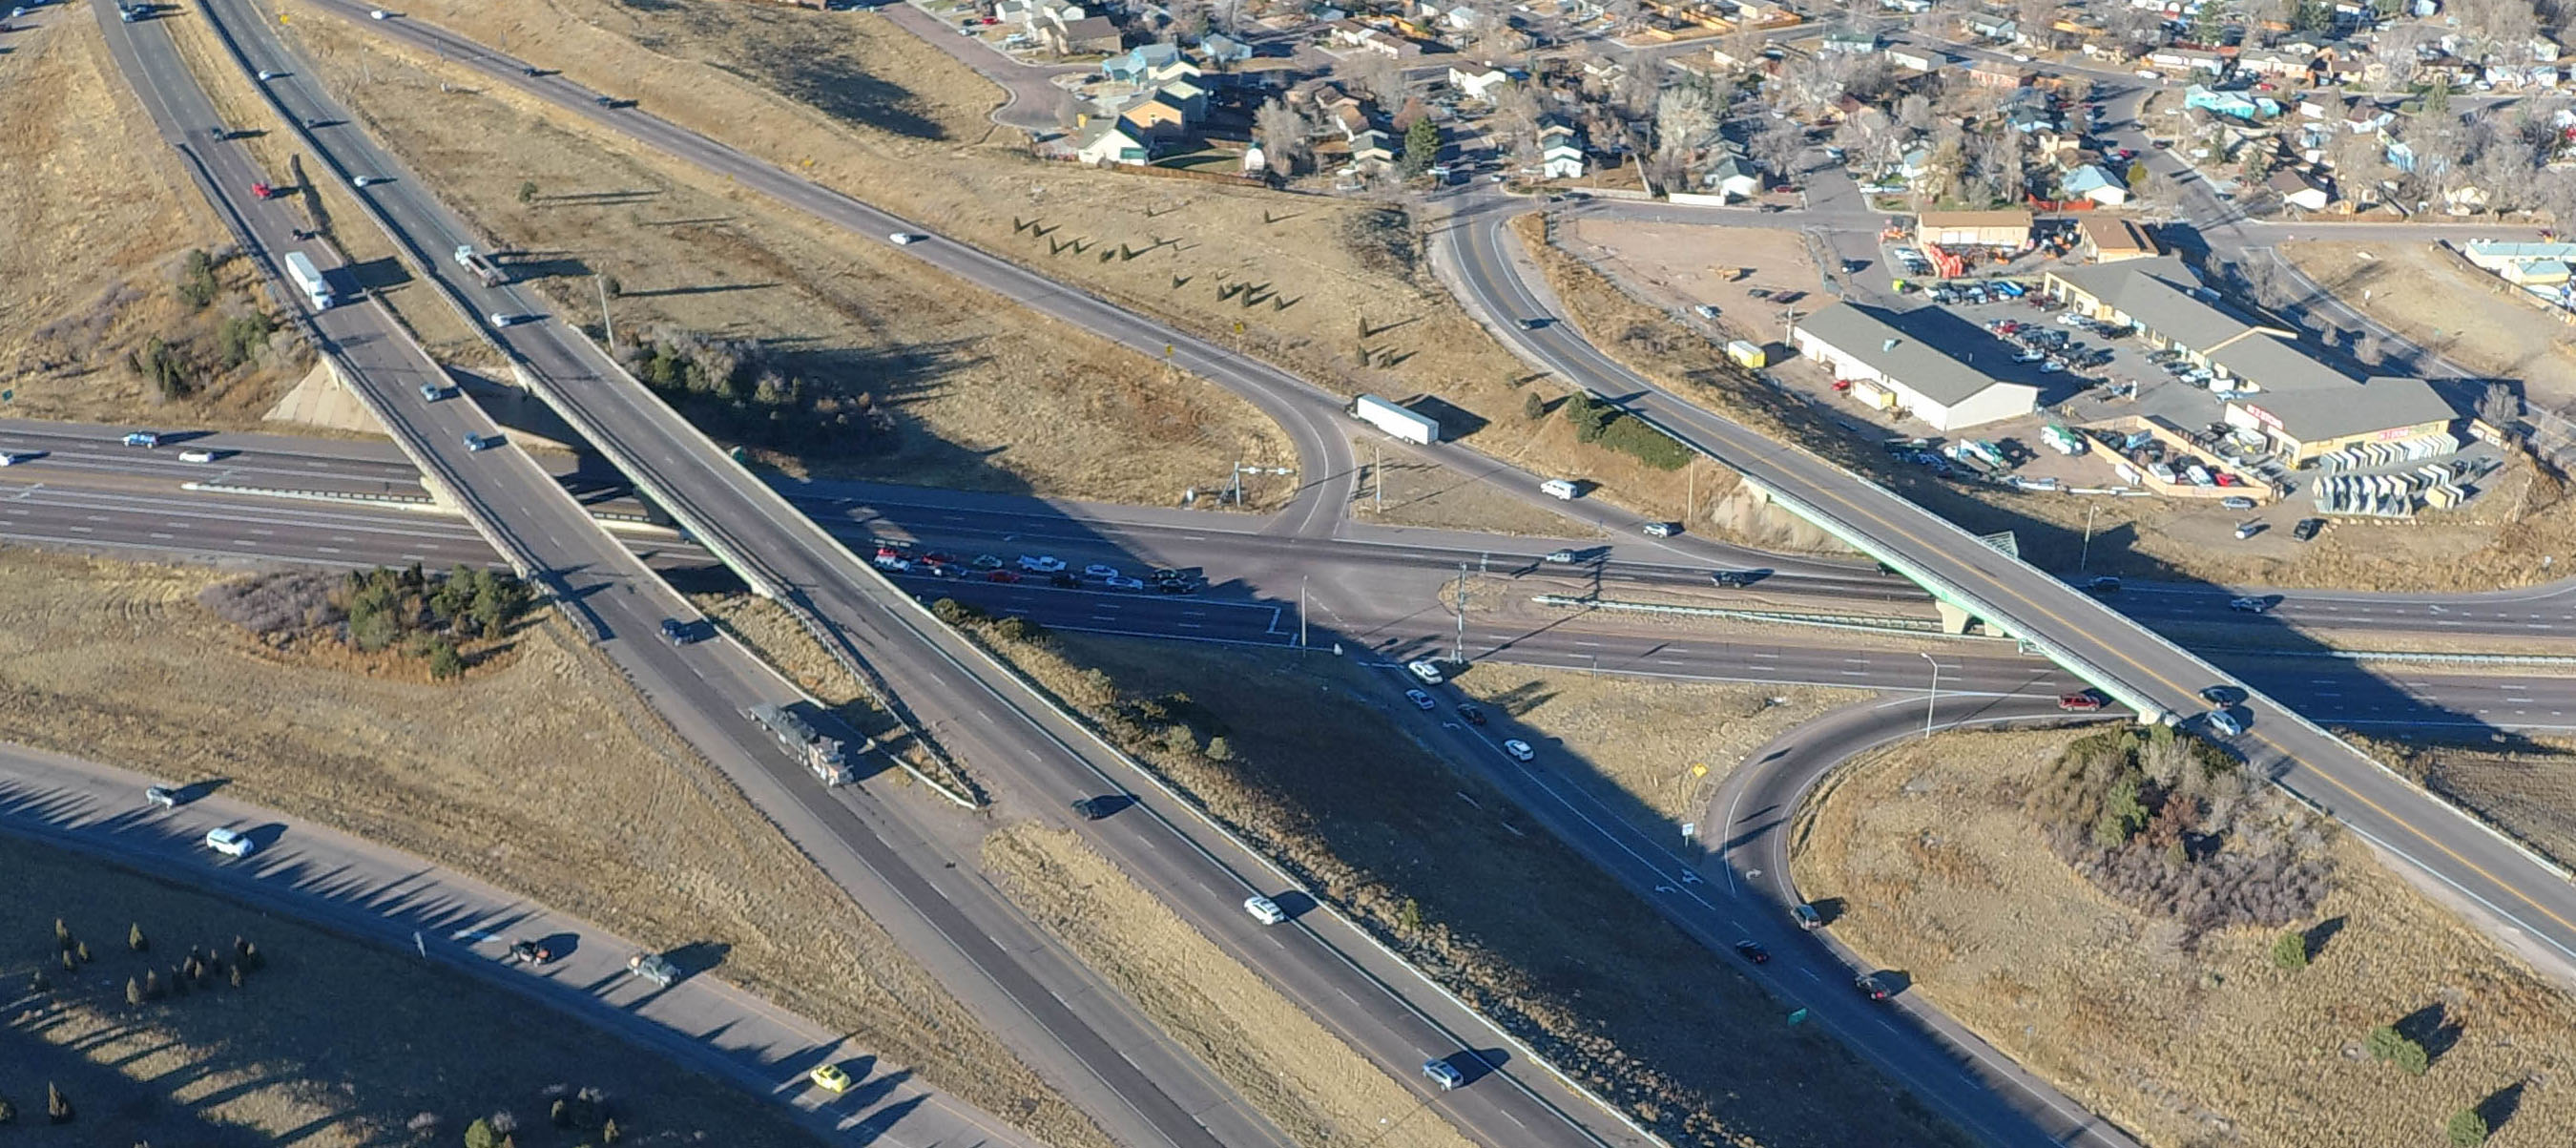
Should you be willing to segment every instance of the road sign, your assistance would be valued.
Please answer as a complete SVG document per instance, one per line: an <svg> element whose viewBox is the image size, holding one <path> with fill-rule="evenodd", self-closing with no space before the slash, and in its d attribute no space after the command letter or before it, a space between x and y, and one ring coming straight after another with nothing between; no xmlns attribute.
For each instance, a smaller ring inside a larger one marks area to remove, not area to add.
<svg viewBox="0 0 2576 1148"><path fill-rule="evenodd" d="M1697 827L1695 822L1691 823L1683 823L1681 830L1682 837L1686 840L1688 840L1696 837L1696 831Z"/></svg>

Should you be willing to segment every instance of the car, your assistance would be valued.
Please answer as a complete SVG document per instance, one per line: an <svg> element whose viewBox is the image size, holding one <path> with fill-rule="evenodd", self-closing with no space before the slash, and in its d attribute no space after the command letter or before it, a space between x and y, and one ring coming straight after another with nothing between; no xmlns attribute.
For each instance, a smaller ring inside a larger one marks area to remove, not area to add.
<svg viewBox="0 0 2576 1148"><path fill-rule="evenodd" d="M1502 750L1516 761L1527 762L1534 760L1535 754L1533 749L1527 742L1516 739L1508 739L1501 743Z"/></svg>
<svg viewBox="0 0 2576 1148"><path fill-rule="evenodd" d="M2012 357L2014 362L2024 364L2041 362L2047 359L2045 355L2037 351L2026 351Z"/></svg>
<svg viewBox="0 0 2576 1148"><path fill-rule="evenodd" d="M204 839L206 846L216 852L235 858L247 857L257 849L257 843L247 835L227 827L218 827L209 831Z"/></svg>
<svg viewBox="0 0 2576 1148"><path fill-rule="evenodd" d="M2223 508L2240 511L2254 509L2256 504L2252 499L2244 496L2229 496L2221 499L2220 504Z"/></svg>
<svg viewBox="0 0 2576 1148"><path fill-rule="evenodd" d="M2212 709L2205 716L2205 721L2209 728L2221 736L2228 737L2238 736L2244 732L2244 725L2226 709Z"/></svg>
<svg viewBox="0 0 2576 1148"><path fill-rule="evenodd" d="M1084 569L1083 574L1088 577L1097 578L1111 578L1120 576L1121 572L1117 567L1102 563L1090 563Z"/></svg>
<svg viewBox="0 0 2576 1148"><path fill-rule="evenodd" d="M259 70L256 74L256 80L263 82L271 81L281 77L283 73L272 70Z"/></svg>
<svg viewBox="0 0 2576 1148"><path fill-rule="evenodd" d="M1014 584L1022 580L1020 575L1011 571L996 569L988 572L984 577L988 582L1004 584Z"/></svg>
<svg viewBox="0 0 2576 1148"><path fill-rule="evenodd" d="M1405 670L1425 685L1439 685L1446 679L1436 663L1429 660L1416 659L1405 664Z"/></svg>
<svg viewBox="0 0 2576 1148"><path fill-rule="evenodd" d="M1648 537L1663 538L1671 537L1679 532L1680 527L1672 522L1647 522L1642 528L1642 532Z"/></svg>
<svg viewBox="0 0 2576 1148"><path fill-rule="evenodd" d="M1706 319L1715 319L1719 317L1719 309L1713 305L1705 304L1699 304L1692 307L1693 312L1700 317Z"/></svg>
<svg viewBox="0 0 2576 1148"><path fill-rule="evenodd" d="M1048 584L1056 588L1079 588L1083 585L1080 577L1069 572L1060 571L1048 575Z"/></svg>
<svg viewBox="0 0 2576 1148"><path fill-rule="evenodd" d="M1801 903L1792 907L1793 918L1802 929L1811 931L1821 927L1824 923L1821 914L1812 904Z"/></svg>
<svg viewBox="0 0 2576 1148"><path fill-rule="evenodd" d="M146 803L164 808L175 808L180 802L178 791L165 786L154 786L146 788L145 795Z"/></svg>
<svg viewBox="0 0 2576 1148"><path fill-rule="evenodd" d="M1559 549L1549 553L1544 557L1546 562L1558 564L1571 564L1577 561L1576 552L1570 549Z"/></svg>
<svg viewBox="0 0 2576 1148"><path fill-rule="evenodd" d="M926 237L902 232L898 232L889 234L889 241L897 245L903 245L907 246L915 243Z"/></svg>
<svg viewBox="0 0 2576 1148"><path fill-rule="evenodd" d="M1171 568L1159 568L1152 571L1149 578L1157 583L1189 580L1191 576L1189 572L1184 570Z"/></svg>
<svg viewBox="0 0 2576 1148"><path fill-rule="evenodd" d="M519 939L510 944L506 952L507 958L514 963L535 964L547 963L554 959L554 955L549 947L535 940Z"/></svg>
<svg viewBox="0 0 2576 1148"><path fill-rule="evenodd" d="M2086 583L2086 590L2097 595L2106 595L2117 593L2121 588L2121 580L2115 576L2095 576Z"/></svg>
<svg viewBox="0 0 2576 1148"><path fill-rule="evenodd" d="M1004 565L1003 560L997 556L989 554L982 554L971 560L970 565L977 570L998 570Z"/></svg>
<svg viewBox="0 0 2576 1148"><path fill-rule="evenodd" d="M361 175L352 178L352 183L354 187L362 189L382 181L381 177Z"/></svg>
<svg viewBox="0 0 2576 1148"><path fill-rule="evenodd" d="M613 97L602 94L594 97L594 103L598 106L605 108L615 108L619 102Z"/></svg>
<svg viewBox="0 0 2576 1148"><path fill-rule="evenodd" d="M1762 577L1759 571L1714 571L1710 576L1712 584L1719 587L1738 587L1750 585Z"/></svg>
<svg viewBox="0 0 2576 1148"><path fill-rule="evenodd" d="M1545 326L1548 321L1544 318L1536 317L1520 318L1517 325L1524 330L1536 330Z"/></svg>
<svg viewBox="0 0 2576 1148"><path fill-rule="evenodd" d="M462 437L462 443L469 452L480 452L502 445L504 440L498 435L487 436L474 432L466 432Z"/></svg>
<svg viewBox="0 0 2576 1148"><path fill-rule="evenodd" d="M2064 362L2054 359L2050 359L2039 364L2039 370L2044 373L2057 373L2065 371L2067 367Z"/></svg>
<svg viewBox="0 0 2576 1148"><path fill-rule="evenodd" d="M2234 531L2235 538L2239 540L2248 540L2264 529L2263 524L2256 522L2245 522L2237 525Z"/></svg>
<svg viewBox="0 0 2576 1148"><path fill-rule="evenodd" d="M680 972L677 966L661 953L639 953L630 957L627 966L630 973L648 981L659 987L668 988L680 978Z"/></svg>
<svg viewBox="0 0 2576 1148"><path fill-rule="evenodd" d="M2065 712L2094 712L2102 709L2105 703L2101 697L2089 690L2083 690L2060 695L2057 701L2058 708Z"/></svg>
<svg viewBox="0 0 2576 1148"><path fill-rule="evenodd" d="M1430 711L1436 708L1437 704L1431 695L1419 689L1407 689L1404 696L1420 709L1426 711Z"/></svg>
<svg viewBox="0 0 2576 1148"><path fill-rule="evenodd" d="M1284 922L1288 916L1277 903L1266 896L1256 894L1247 898L1242 904L1247 913L1264 925L1274 925Z"/></svg>
<svg viewBox="0 0 2576 1148"><path fill-rule="evenodd" d="M1749 939L1736 941L1733 945L1734 950L1751 964L1765 964L1771 958L1766 949L1759 943Z"/></svg>
<svg viewBox="0 0 2576 1148"><path fill-rule="evenodd" d="M1462 1086L1465 1082L1464 1075L1444 1059L1435 1058L1425 1062L1423 1066L1423 1074L1431 1080L1443 1091L1450 1091Z"/></svg>
<svg viewBox="0 0 2576 1148"><path fill-rule="evenodd" d="M1141 590L1145 588L1145 584L1142 580L1121 575L1113 575L1102 579L1102 583L1106 588L1125 590Z"/></svg>
<svg viewBox="0 0 2576 1148"><path fill-rule="evenodd" d="M178 457L184 462L195 463L209 463L215 460L217 456L215 451L204 448L190 448L181 452Z"/></svg>
<svg viewBox="0 0 2576 1148"><path fill-rule="evenodd" d="M2227 706L2240 700L2240 695L2234 687L2222 685L2211 685L2198 691L2197 696L2203 701L2215 706Z"/></svg>
<svg viewBox="0 0 2576 1148"><path fill-rule="evenodd" d="M2325 520L2318 518L2304 518L2295 524L2292 533L2293 538L2301 542L2313 540L2325 525Z"/></svg>
<svg viewBox="0 0 2576 1148"><path fill-rule="evenodd" d="M505 327L517 325L533 321L537 316L530 314L520 314L496 312L490 314L488 318L492 325L498 327Z"/></svg>
<svg viewBox="0 0 2576 1148"><path fill-rule="evenodd" d="M1017 566L1023 571L1033 573L1054 573L1067 569L1067 564L1060 559L1050 555L1022 555L1017 558Z"/></svg>
<svg viewBox="0 0 2576 1148"><path fill-rule="evenodd" d="M1875 1002L1883 1002L1890 999L1890 991L1874 976L1864 974L1855 978L1854 988L1863 995L1865 999Z"/></svg>
<svg viewBox="0 0 2576 1148"><path fill-rule="evenodd" d="M1155 587L1158 592L1169 595L1184 595L1196 593L1198 587L1193 583L1185 581L1158 581Z"/></svg>
<svg viewBox="0 0 2576 1148"><path fill-rule="evenodd" d="M2270 601L2265 598L2249 596L2232 598L2229 603L2230 609L2237 612L2259 614L2267 612L2270 607Z"/></svg>
<svg viewBox="0 0 2576 1148"><path fill-rule="evenodd" d="M853 1081L849 1073L836 1064L825 1063L815 1066L807 1075L809 1081L816 1086L830 1092L837 1094L846 1092L852 1085Z"/></svg>
<svg viewBox="0 0 2576 1148"><path fill-rule="evenodd" d="M1479 726L1485 725L1488 719L1483 707L1471 702L1459 704L1456 709L1460 717L1470 725Z"/></svg>
<svg viewBox="0 0 2576 1148"><path fill-rule="evenodd" d="M133 447L157 448L161 444L162 436L156 432L144 431L128 432L122 439L123 445Z"/></svg>
<svg viewBox="0 0 2576 1148"><path fill-rule="evenodd" d="M688 644L691 638L691 626L676 618L664 618L659 625L659 631L663 639L675 648Z"/></svg>
<svg viewBox="0 0 2576 1148"><path fill-rule="evenodd" d="M377 20L383 20L388 18L389 13L381 9L371 9L369 13L370 19Z"/></svg>
<svg viewBox="0 0 2576 1148"><path fill-rule="evenodd" d="M537 77L543 75L542 70L534 66L522 66L523 75L530 77Z"/></svg>

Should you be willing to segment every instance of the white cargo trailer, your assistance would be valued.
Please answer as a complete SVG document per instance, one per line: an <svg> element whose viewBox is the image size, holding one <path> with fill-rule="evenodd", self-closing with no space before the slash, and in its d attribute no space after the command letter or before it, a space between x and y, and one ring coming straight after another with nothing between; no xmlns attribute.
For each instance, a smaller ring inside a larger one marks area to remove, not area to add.
<svg viewBox="0 0 2576 1148"><path fill-rule="evenodd" d="M286 253L284 261L289 275L305 293L312 307L319 311L334 306L335 299L329 285L320 272L306 255L298 250Z"/></svg>
<svg viewBox="0 0 2576 1148"><path fill-rule="evenodd" d="M1348 409L1350 414L1400 440L1427 445L1440 439L1438 422L1377 396L1363 394Z"/></svg>

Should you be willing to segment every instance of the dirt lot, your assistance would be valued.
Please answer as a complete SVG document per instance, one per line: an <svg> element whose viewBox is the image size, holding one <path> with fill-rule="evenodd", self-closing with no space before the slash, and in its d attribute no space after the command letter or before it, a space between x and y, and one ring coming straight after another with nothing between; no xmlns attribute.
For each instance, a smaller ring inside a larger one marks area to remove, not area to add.
<svg viewBox="0 0 2576 1148"><path fill-rule="evenodd" d="M2423 346L2483 375L2521 381L2531 405L2564 411L2576 407L2576 328L2555 321L2539 307L2505 296L2502 281L2429 242L2295 242L2278 245L2281 255L2340 300Z"/></svg>
<svg viewBox="0 0 2576 1148"><path fill-rule="evenodd" d="M1802 814L1795 871L1805 892L1846 901L1835 934L2022 1063L2153 1145L2402 1145L2438 1143L2452 1113L2477 1106L2498 1126L2496 1145L2559 1144L2576 1134L2576 1099L2552 1084L2576 1066L2576 1004L2380 866L2360 841L2337 834L2317 844L2336 863L2335 887L2305 930L2310 966L2284 972L2269 957L2277 934L2249 928L2216 933L2186 945L2174 929L2113 903L2055 858L2020 801L2074 732L1945 735L1880 753L1845 770ZM2422 1035L2433 1054L2430 1073L2415 1079L2363 1052L2365 1034L2382 1023Z"/></svg>
<svg viewBox="0 0 2576 1148"><path fill-rule="evenodd" d="M212 306L194 311L175 292L185 251L227 249L229 237L114 68L99 29L83 12L67 12L47 21L43 30L12 35L13 52L0 56L0 88L45 96L18 102L0 123L0 167L12 172L0 192L0 312L0 380L13 393L0 414L110 422L138 419L216 427L248 427L299 377L310 356L282 333L244 368L213 372L197 394L166 402L126 360L156 337L191 352L208 347L221 320L253 310L255 277L246 262L232 261L217 270L220 291Z"/></svg>
<svg viewBox="0 0 2576 1148"><path fill-rule="evenodd" d="M980 247L1260 355L1339 392L1438 397L1466 414L1457 433L1497 455L1549 473L1602 473L1606 497L1645 505L1665 496L1655 487L1632 493L1618 456L1572 441L1511 434L1526 368L1476 325L1421 267L1415 227L1373 205L1042 163L985 118L1002 94L951 57L872 13L829 13L755 5L616 5L604 0L549 0L499 7L462 0L429 0L406 13L511 51L599 90L638 99L647 110ZM1477 423L1506 430L1499 443L1482 436Z"/></svg>
<svg viewBox="0 0 2576 1148"><path fill-rule="evenodd" d="M1102 1145L1089 1121L1047 1091L730 787L660 724L622 679L551 624L525 630L516 659L499 672L446 687L370 679L278 664L194 601L212 573L0 549L0 737L141 769L178 781L224 777L245 798L419 854L660 947L702 942L725 950L719 976L838 1029L942 1088L1063 1144Z"/></svg>
<svg viewBox="0 0 2576 1148"><path fill-rule="evenodd" d="M1361 472L1348 513L1353 521L1386 525L1460 529L1550 537L1593 537L1600 533L1575 520L1532 505L1449 468L1405 455L1400 449L1390 453L1382 443L1366 438L1352 439Z"/></svg>
<svg viewBox="0 0 2576 1148"><path fill-rule="evenodd" d="M1710 326L1728 338L1742 338L1770 348L1776 357L1791 354L1783 327L1784 306L1748 295L1749 289L1794 290L1813 297L1822 280L1800 232L1792 230L1628 221L1591 216L1566 220L1558 229L1555 242L1568 251L1590 261L1648 303L1676 313L1701 304L1717 306L1720 315ZM1802 314L1821 305L1804 297L1796 302Z"/></svg>
<svg viewBox="0 0 2576 1148"><path fill-rule="evenodd" d="M1159 503L1225 475L1230 461L1290 462L1286 439L1248 404L1194 379L1045 320L993 321L1009 304L921 267L877 239L831 231L769 204L678 179L651 158L551 126L519 100L498 98L449 71L368 49L366 39L334 19L292 24L327 65L323 80L347 96L376 132L442 188L446 197L541 280L563 315L594 321L599 303L593 271L615 277L621 290L612 305L622 339L676 331L761 342L770 352L766 367L808 389L821 388L893 417L891 430L814 453L766 452L764 460L792 471L997 491Z"/></svg>
<svg viewBox="0 0 2576 1148"><path fill-rule="evenodd" d="M1657 835L1670 831L1670 824L1696 820L1705 797L1740 765L1746 755L1830 708L1867 699L1866 691L1795 687L1744 686L1651 680L1483 662L1451 678L1460 689L1540 736L1530 739L1545 754L1551 746L1589 764L1600 779L1636 801L1661 822L1641 826Z"/></svg>
<svg viewBox="0 0 2576 1148"><path fill-rule="evenodd" d="M1150 1013L1165 1032L1208 1063L1298 1144L1364 1143L1395 1148L1465 1148L1467 1141L1426 1106L1266 982L1227 955L1074 835L1023 822L1004 826L987 837L983 856L1008 896Z"/></svg>
<svg viewBox="0 0 2576 1148"><path fill-rule="evenodd" d="M1342 906L1447 986L1533 1043L1574 1076L1681 1143L1792 1145L1957 1143L1954 1134L1826 1037L1777 1025L1778 1007L1721 958L1685 937L1577 853L1526 821L1506 797L1472 776L1455 772L1410 740L1383 678L1337 659L1070 634L1013 642L980 625L978 634L1283 863L1317 894ZM1313 699L1308 705L1278 706L1289 695ZM1473 864L1424 864L1438 858L1473 859Z"/></svg>
<svg viewBox="0 0 2576 1148"><path fill-rule="evenodd" d="M677 1143L710 1136L756 1148L817 1143L763 1104L593 1029L549 1015L533 1021L526 1003L474 980L110 865L0 837L0 862L20 894L0 899L0 977L10 1021L0 1033L0 1081L20 1111L8 1139L37 1148L154 1143L230 1148L285 1143L324 1148L423 1142L415 1123L424 1113L435 1118L439 1144L476 1118L507 1110L519 1120L529 1147L579 1142L547 1126L550 1087L603 1089L627 1143ZM266 963L235 990L221 980L138 1008L126 1003L123 985L150 967L166 978L191 946L229 950L236 935L254 942ZM51 929L59 916L95 958L74 975L61 971ZM42 1114L48 1081L60 1086L79 1114L69 1125L50 1126ZM141 926L152 948L142 955L127 949L127 929ZM46 993L29 992L31 973L41 964L54 984Z"/></svg>

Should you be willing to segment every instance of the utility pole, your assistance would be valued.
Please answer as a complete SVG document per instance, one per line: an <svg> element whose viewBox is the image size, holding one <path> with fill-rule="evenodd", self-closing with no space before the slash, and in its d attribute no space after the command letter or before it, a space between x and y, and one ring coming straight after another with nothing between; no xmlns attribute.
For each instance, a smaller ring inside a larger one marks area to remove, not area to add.
<svg viewBox="0 0 2576 1148"><path fill-rule="evenodd" d="M1917 651L1919 656L1923 657L1931 667L1931 686L1927 698L1927 704L1924 736L1927 740L1932 736L1934 725L1934 712L1937 701L1939 670L1939 663L1927 652Z"/></svg>
<svg viewBox="0 0 2576 1148"><path fill-rule="evenodd" d="M1466 563L1460 562L1456 606L1457 624L1456 637L1452 661L1459 665L1465 665L1464 648L1464 627L1467 614L1468 594L1466 581L1468 568Z"/></svg>
<svg viewBox="0 0 2576 1148"><path fill-rule="evenodd" d="M2095 516L2098 511L2099 503L2089 504L2085 532L2079 562L2079 573L2085 573L2089 568L2089 548L2093 537Z"/></svg>
<svg viewBox="0 0 2576 1148"><path fill-rule="evenodd" d="M1375 494L1375 513L1383 515L1383 471L1382 446L1373 444L1373 461L1371 471Z"/></svg>
<svg viewBox="0 0 2576 1148"><path fill-rule="evenodd" d="M613 326L605 284L606 277L603 273L594 275L594 281L598 291L603 319L604 341L613 357L615 353Z"/></svg>
<svg viewBox="0 0 2576 1148"><path fill-rule="evenodd" d="M1306 594L1307 592L1307 577L1301 574L1298 604L1298 646L1301 650L1307 648L1308 642Z"/></svg>

